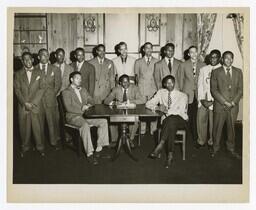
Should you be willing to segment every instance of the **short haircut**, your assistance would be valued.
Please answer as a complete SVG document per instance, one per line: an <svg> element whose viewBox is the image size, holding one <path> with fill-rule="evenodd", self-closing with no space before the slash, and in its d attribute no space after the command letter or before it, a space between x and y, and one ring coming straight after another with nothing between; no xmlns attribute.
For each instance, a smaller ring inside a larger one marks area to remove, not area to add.
<svg viewBox="0 0 256 210"><path fill-rule="evenodd" d="M46 48L42 48L38 51L38 55L39 55L44 51L45 51L49 54L48 50Z"/></svg>
<svg viewBox="0 0 256 210"><path fill-rule="evenodd" d="M127 48L127 46L126 42L123 42L123 41L118 44L118 48L119 50L121 45L125 45Z"/></svg>
<svg viewBox="0 0 256 210"><path fill-rule="evenodd" d="M105 52L105 45L104 44L100 44L96 46L96 50L98 50L101 46L104 50Z"/></svg>
<svg viewBox="0 0 256 210"><path fill-rule="evenodd" d="M85 50L83 48L79 47L75 49L75 53L79 52L77 51L83 51L81 52L85 53Z"/></svg>
<svg viewBox="0 0 256 210"><path fill-rule="evenodd" d="M229 51L225 51L222 55L222 59L223 58L226 56L224 55L231 54L233 60L234 56L233 52Z"/></svg>
<svg viewBox="0 0 256 210"><path fill-rule="evenodd" d="M72 71L74 72L70 73L69 78L70 83L72 83L71 80L72 77L73 79L75 75L80 75L81 77L81 73L78 71Z"/></svg>
<svg viewBox="0 0 256 210"><path fill-rule="evenodd" d="M171 79L174 84L175 84L175 77L172 76L172 75L169 75L165 76L162 80L162 87L165 88L166 88L166 84L169 79Z"/></svg>
<svg viewBox="0 0 256 210"><path fill-rule="evenodd" d="M27 55L31 57L32 60L33 56L30 52L24 52L21 57L22 59L23 60L26 55L27 57Z"/></svg>
<svg viewBox="0 0 256 210"><path fill-rule="evenodd" d="M129 82L129 76L126 74L124 74L120 76L119 79L119 83L120 83L126 78L127 78Z"/></svg>
<svg viewBox="0 0 256 210"><path fill-rule="evenodd" d="M63 48L60 48L56 49L55 53L58 54L59 52L63 52L64 55L65 53L65 52Z"/></svg>
<svg viewBox="0 0 256 210"><path fill-rule="evenodd" d="M218 54L217 55L220 59L221 55L221 52L219 50L215 49L211 51L210 54L210 55L214 54Z"/></svg>
<svg viewBox="0 0 256 210"><path fill-rule="evenodd" d="M147 45L151 45L151 48L153 48L153 44L150 42L146 42L143 46L144 49L146 46Z"/></svg>
<svg viewBox="0 0 256 210"><path fill-rule="evenodd" d="M199 49L195 46L193 45L189 47L188 50L188 54L190 50L190 49L195 48L197 50Z"/></svg>
<svg viewBox="0 0 256 210"><path fill-rule="evenodd" d="M164 48L166 51L168 47L171 47L174 51L175 49L175 45L172 43L167 43L164 47Z"/></svg>

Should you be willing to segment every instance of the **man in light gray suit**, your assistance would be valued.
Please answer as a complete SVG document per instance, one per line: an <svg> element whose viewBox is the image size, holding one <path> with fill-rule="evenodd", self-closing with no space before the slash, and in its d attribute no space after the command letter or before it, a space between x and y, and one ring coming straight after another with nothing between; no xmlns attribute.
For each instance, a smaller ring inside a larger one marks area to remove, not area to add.
<svg viewBox="0 0 256 210"><path fill-rule="evenodd" d="M154 73L154 77L157 89L158 90L162 88L162 80L165 76L170 75L174 76L175 79L176 77L176 75L180 65L182 62L179 60L175 58L174 59L175 45L172 43L167 43L164 48L164 53L165 57L160 61L155 64ZM176 84L175 89L177 86Z"/></svg>
<svg viewBox="0 0 256 210"><path fill-rule="evenodd" d="M205 63L201 62L198 58L198 51L196 46L190 46L188 50L188 54L190 58L190 59L181 64L177 72L177 83L179 90L187 94L188 96L188 101L189 103L188 108L189 122L193 141L194 141L195 145L197 145L198 134L197 133L197 114L198 104L197 97L198 87L197 83L200 69L204 66L205 66Z"/></svg>
<svg viewBox="0 0 256 210"><path fill-rule="evenodd" d="M239 102L243 94L243 77L241 69L232 66L233 62L234 54L230 51L225 51L222 56L223 62L223 66L214 70L211 75L210 86L211 84L211 92L214 99L213 118L213 150L211 154L213 158L218 151L220 147L220 142L223 128L225 121L227 125L227 140L226 144L228 150L233 157L240 159L240 155L235 152L235 121L236 121L239 109Z"/></svg>

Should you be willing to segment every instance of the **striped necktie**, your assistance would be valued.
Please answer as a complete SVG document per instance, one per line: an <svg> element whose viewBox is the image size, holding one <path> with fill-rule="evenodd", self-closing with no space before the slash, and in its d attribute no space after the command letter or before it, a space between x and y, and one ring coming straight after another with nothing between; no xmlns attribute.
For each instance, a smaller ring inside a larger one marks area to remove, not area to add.
<svg viewBox="0 0 256 210"><path fill-rule="evenodd" d="M171 92L172 91L168 91L168 110L169 110L172 103Z"/></svg>

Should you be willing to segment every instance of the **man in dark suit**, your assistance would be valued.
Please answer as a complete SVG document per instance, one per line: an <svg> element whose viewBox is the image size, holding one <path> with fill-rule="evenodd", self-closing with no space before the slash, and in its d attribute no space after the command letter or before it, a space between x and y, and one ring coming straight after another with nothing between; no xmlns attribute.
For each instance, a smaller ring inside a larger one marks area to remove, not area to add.
<svg viewBox="0 0 256 210"><path fill-rule="evenodd" d="M231 51L225 51L222 56L223 62L223 66L214 70L211 75L211 81L210 79L211 89L211 93L214 99L213 130L213 150L211 156L213 157L219 149L223 126L226 121L227 127L227 140L226 144L228 149L233 157L240 159L240 155L235 152L235 121L236 121L239 109L239 102L243 94L243 77L241 69L232 66L234 56Z"/></svg>
<svg viewBox="0 0 256 210"><path fill-rule="evenodd" d="M33 61L32 54L28 52L22 53L23 68L14 74L14 90L18 100L18 114L20 134L22 144L21 155L23 158L24 153L30 149L30 145L31 131L32 131L35 140L36 148L43 157L44 155L44 146L42 136L42 124L40 116L41 108L41 99L45 91L45 87L42 81L42 72L38 69L32 66Z"/></svg>
<svg viewBox="0 0 256 210"><path fill-rule="evenodd" d="M119 77L119 81L120 85L112 89L111 93L108 96L104 101L105 104L110 105L118 105L123 103L144 104L145 102L145 97L142 96L138 87L132 84L130 84L129 76L125 74ZM135 147L133 141L135 137L136 132L138 128L138 122L134 122L136 124L129 126L130 132L130 139L131 147ZM111 130L112 136L117 136L114 134L118 133L117 131L117 127L115 126L111 126ZM116 142L118 140L116 139L112 139L112 141Z"/></svg>
<svg viewBox="0 0 256 210"><path fill-rule="evenodd" d="M115 79L114 66L113 61L106 58L105 55L105 47L103 44L99 44L96 48L96 52L97 56L88 62L93 65L95 69L95 75L96 77L94 94L93 97L96 104L101 104L111 91L111 90L115 85Z"/></svg>
<svg viewBox="0 0 256 210"><path fill-rule="evenodd" d="M191 46L188 50L188 54L190 58L190 59L181 64L177 72L177 83L179 90L187 94L188 96L188 104L189 102L188 109L189 123L191 131L193 142L194 140L195 145L197 145L198 134L197 133L197 116L198 104L197 97L198 87L197 83L199 74L199 70L206 65L198 59L198 54L197 47L195 46Z"/></svg>
<svg viewBox="0 0 256 210"><path fill-rule="evenodd" d="M103 147L109 145L108 124L106 119L85 119L83 116L84 111L90 108L94 103L93 99L85 88L81 87L81 81L82 81L80 72L75 71L70 74L71 85L66 89L62 92L63 100L66 111L66 118L67 122L76 126L80 127L80 134L82 138L85 151L87 155L87 158L90 163L94 165L98 165L98 161L97 158L99 157ZM90 126L95 126L99 129L97 130L98 136L97 143L97 147L94 155L94 150L91 138Z"/></svg>
<svg viewBox="0 0 256 210"><path fill-rule="evenodd" d="M175 45L172 43L167 43L164 47L164 58L162 58L162 60L156 63L154 69L154 77L157 88L157 90L161 89L162 87L162 80L165 76L170 75L174 76L176 79L176 75L180 65L182 62L179 60L175 58L174 59ZM177 86L176 84L175 88Z"/></svg>
<svg viewBox="0 0 256 210"><path fill-rule="evenodd" d="M85 60L85 53L83 48L77 48L75 51L75 56L77 61L72 63L71 66L75 69L73 70L78 71L81 73L82 77L82 82L81 86L87 89L87 90L92 97L94 95L95 85L95 69L93 65L86 61Z"/></svg>
<svg viewBox="0 0 256 210"><path fill-rule="evenodd" d="M40 49L38 53L39 63L36 67L41 70L42 74L42 78L46 86L46 90L42 98L42 106L43 110L42 115L42 121L44 122L46 118L46 121L48 126L50 142L53 147L57 150L60 149L59 145L58 145L60 138L59 124L58 122L59 116L58 106L56 97L61 87L61 72L56 66L49 64L49 53L46 49L42 48L44 49ZM44 127L43 130L44 132Z"/></svg>

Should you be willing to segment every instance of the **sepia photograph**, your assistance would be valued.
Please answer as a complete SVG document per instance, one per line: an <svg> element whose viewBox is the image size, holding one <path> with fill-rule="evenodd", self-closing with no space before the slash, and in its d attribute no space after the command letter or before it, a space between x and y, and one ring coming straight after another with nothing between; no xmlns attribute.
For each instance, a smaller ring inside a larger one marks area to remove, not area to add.
<svg viewBox="0 0 256 210"><path fill-rule="evenodd" d="M227 188L235 186L243 191L242 201L248 199L249 137L245 138L244 127L248 125L249 100L244 96L249 94L248 82L249 60L245 56L248 51L249 10L245 8L234 8L201 10L197 9L127 9L68 9L62 10L29 9L9 8L9 30L12 36L9 37L9 59L13 67L9 71L9 85L11 116L9 127L8 152L9 162L9 184L16 187L38 185L43 186L68 185L95 187L114 187L152 186L152 193L158 185L168 188L183 186L186 192L186 186L215 186Z"/></svg>

